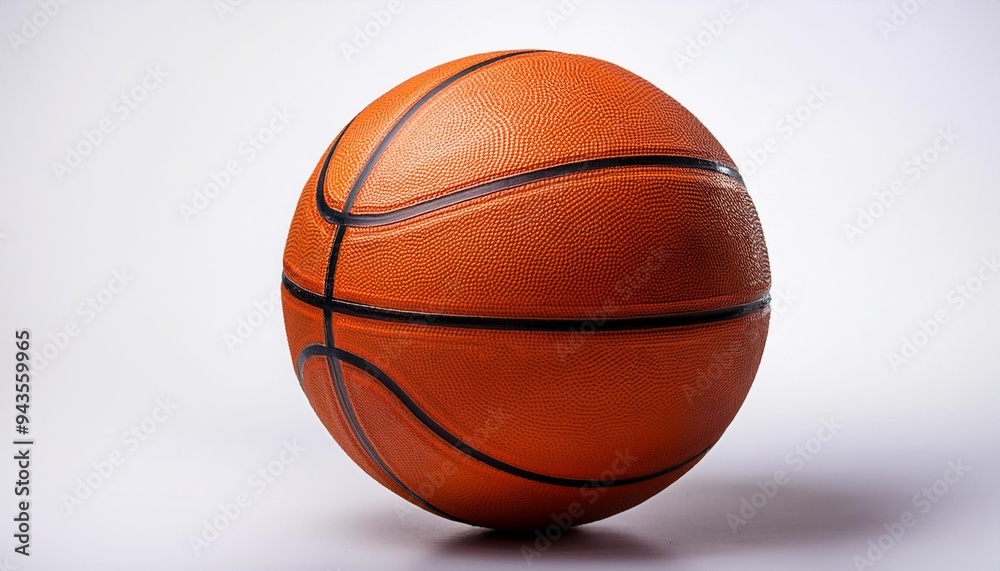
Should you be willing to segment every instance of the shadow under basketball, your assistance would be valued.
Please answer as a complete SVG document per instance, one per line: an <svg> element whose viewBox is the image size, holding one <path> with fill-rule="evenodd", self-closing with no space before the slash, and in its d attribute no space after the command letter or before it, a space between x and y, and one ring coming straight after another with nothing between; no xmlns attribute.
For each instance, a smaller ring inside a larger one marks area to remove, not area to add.
<svg viewBox="0 0 1000 571"><path fill-rule="evenodd" d="M907 495L884 482L794 483L781 489L741 525L733 525L727 514L740 515L740 498L758 490L754 481L699 478L678 486L625 515L562 532L557 539L536 544L538 534L508 534L491 531L468 531L442 541L438 550L417 568L445 568L468 558L526 562L530 558L566 563L580 561L600 562L696 559L703 556L767 549L792 544L804 547L856 538L861 545L886 522L897 518L909 499Z"/></svg>

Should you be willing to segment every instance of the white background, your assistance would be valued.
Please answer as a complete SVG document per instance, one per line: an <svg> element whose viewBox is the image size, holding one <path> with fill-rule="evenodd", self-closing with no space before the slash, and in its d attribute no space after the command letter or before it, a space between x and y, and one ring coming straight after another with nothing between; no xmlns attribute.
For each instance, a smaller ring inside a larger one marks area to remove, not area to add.
<svg viewBox="0 0 1000 571"><path fill-rule="evenodd" d="M314 164L342 125L374 98L417 72L464 55L500 49L541 48L599 56L644 76L689 107L729 150L744 172L770 247L776 301L771 333L755 386L727 434L701 464L667 491L626 513L570 533L532 561L532 568L852 569L905 510L917 521L898 541L885 539L876 570L998 568L998 326L1000 279L975 283L983 259L1000 254L996 160L1000 149L999 2L861 1L562 2L408 2L351 58L343 50L388 2L246 2L227 12L211 2L77 2L46 18L43 2L0 2L0 182L0 289L3 368L13 375L14 329L30 328L36 348L54 355L32 380L32 556L13 554L13 447L0 459L1 563L9 569L521 569L526 540L497 537L411 508L356 468L318 422L295 382L279 313L266 302L278 286L282 248L295 201ZM241 492L253 501L211 545L195 553L188 541ZM734 532L728 520L779 469L791 480ZM231 160L241 172L196 215L185 220L180 211ZM262 492L247 479L293 441L305 450ZM67 175L52 168L104 119L113 130ZM268 125L276 108L294 116L251 161L239 145ZM944 476L950 461L971 467L924 512L912 498ZM121 436L153 415L159 398L177 407L136 449ZM917 179L909 162L949 129L958 136ZM141 83L150 67L166 76L126 116L119 98ZM843 427L804 463L791 462L797 447L812 444L825 418ZM13 385L0 390L0 434L13 438ZM89 475L101 485L71 510L64 503ZM921 344L914 357L894 369L889 354L901 352L905 337ZM91 475L116 450L124 459L107 478ZM258 325L243 343L227 347L243 318ZM119 294L100 293L123 268L131 279ZM896 179L905 185L889 207L874 206ZM859 208L876 215L850 239L844 224L858 224ZM923 336L920 325L938 314L948 321ZM101 295L108 303L92 315L79 306ZM78 333L57 349L53 339L68 326ZM792 130L783 117L797 112L808 119ZM959 308L956 286L976 288ZM813 88L831 94L806 109ZM33 34L23 18L43 23Z"/></svg>

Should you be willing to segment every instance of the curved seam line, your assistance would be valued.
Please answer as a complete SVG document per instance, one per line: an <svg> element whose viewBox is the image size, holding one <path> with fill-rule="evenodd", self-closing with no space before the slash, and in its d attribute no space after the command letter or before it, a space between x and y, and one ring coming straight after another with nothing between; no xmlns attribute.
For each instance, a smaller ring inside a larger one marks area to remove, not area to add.
<svg viewBox="0 0 1000 571"><path fill-rule="evenodd" d="M304 348L303 353L313 347L330 358L350 364L373 378L393 394L396 398L418 421L444 441L464 454L484 464L514 476L541 483L564 487L585 487L594 485L599 483L601 487L612 487L638 483L656 478L668 474L685 466L704 454L713 447L714 443L678 464L648 474L615 480L609 485L597 479L582 479L551 476L534 472L508 464L468 445L435 421L425 412L383 371L367 360L353 353L340 349L317 345Z"/></svg>
<svg viewBox="0 0 1000 571"><path fill-rule="evenodd" d="M283 274L282 285L292 296L306 304L323 310L361 318L418 325L501 330L556 331L576 331L584 328L605 331L617 331L635 329L681 327L737 319L768 307L772 299L769 293L747 303L715 309L695 312L648 315L629 317L609 318L596 316L592 318L535 318L493 317L451 314L438 314L382 308L335 298L325 298L296 284Z"/></svg>
<svg viewBox="0 0 1000 571"><path fill-rule="evenodd" d="M422 506L430 511L448 519L465 523L464 521L444 511L413 491L393 472L385 464L371 442L361 430L360 425L346 396L346 386L341 378L340 386L333 379L333 387L342 409L351 408L350 416L344 409L344 416L360 448L383 473L386 477ZM315 356L325 356L331 372L338 376L341 374L339 367L334 368L334 362L340 360L324 345L310 345L303 349L297 360L296 371L300 385L304 393L303 374L305 365L309 358Z"/></svg>
<svg viewBox="0 0 1000 571"><path fill-rule="evenodd" d="M323 191L329 166L342 138L353 122L357 119L357 114L345 125L335 139L326 155L321 170L317 179L315 196L318 212L324 220L331 221L327 216L326 211L335 212L325 201Z"/></svg>
<svg viewBox="0 0 1000 571"><path fill-rule="evenodd" d="M343 210L338 211L325 202L325 166L317 183L316 193L319 210L322 217L331 223L339 224L335 218L349 212L360 190L377 161L393 138L409 119L414 114L429 100L456 81L475 71L493 63L515 56L540 52L545 50L525 50L504 54L479 62L448 77L418 99L397 121L389 130L369 157L353 183L345 199ZM325 160L325 164L329 164L335 149L332 147Z"/></svg>
<svg viewBox="0 0 1000 571"><path fill-rule="evenodd" d="M339 360L328 354L327 361L339 405L352 433L364 452L389 480L393 482L416 502L433 512L452 520L463 521L438 508L411 490L384 462L360 425L349 399L343 378ZM350 208L368 173L392 137L416 110L434 95L461 77L493 62L527 52L513 52L477 63L451 76L422 97L403 115L385 136L365 165L345 199L344 211L349 213ZM331 248L324 282L324 299L332 301L337 261L341 244L347 228L341 224L337 229ZM322 217L326 207L324 191L328 169L332 158L341 139L354 119L352 119L342 130L329 151L317 181L317 207ZM334 340L331 309L324 309L323 314L325 346L332 351L336 350Z"/></svg>
<svg viewBox="0 0 1000 571"><path fill-rule="evenodd" d="M365 214L352 214L330 208L322 214L328 222L348 226L370 227L395 223L476 198L538 182L583 173L613 168L632 167L648 167L685 168L717 173L730 177L745 187L742 177L733 169L725 164L691 157L666 155L635 155L576 161L512 175L458 190L420 202L385 212Z"/></svg>

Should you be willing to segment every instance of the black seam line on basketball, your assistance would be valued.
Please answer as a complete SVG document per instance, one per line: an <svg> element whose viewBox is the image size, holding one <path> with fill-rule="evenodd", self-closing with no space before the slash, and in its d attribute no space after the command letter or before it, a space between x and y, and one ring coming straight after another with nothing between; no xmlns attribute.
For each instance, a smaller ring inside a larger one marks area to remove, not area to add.
<svg viewBox="0 0 1000 571"><path fill-rule="evenodd" d="M362 428L350 401L339 360L332 355L331 351L334 347L334 341L332 323L332 314L330 310L323 309L323 319L325 342L324 351L320 354L325 354L330 375L333 382L335 394L342 413L352 432L365 454L388 479L393 482L405 493L412 497L414 501L440 516L457 521L463 521L438 508L420 496L403 483L382 459ZM299 360L300 367L304 367L305 362L300 354ZM301 387L302 377L300 372L299 380ZM337 231L342 231L344 227L340 227Z"/></svg>
<svg viewBox="0 0 1000 571"><path fill-rule="evenodd" d="M355 199L373 167L392 139L415 112L437 94L459 79L490 64L515 56L538 51L537 49L503 54L474 64L450 76L422 96L401 116L380 142L356 178L345 200L344 211L348 213ZM337 264L339 253L346 231L346 226L339 223L331 246L324 283L324 298L329 301L333 300ZM342 129L331 147L317 180L317 205L321 214L326 206L324 193L326 177L331 160L341 139L357 116ZM335 347L332 328L332 319L329 309L324 309L324 326L327 346ZM331 374L339 372L339 364L332 367ZM337 375L333 375L336 382L339 378Z"/></svg>
<svg viewBox="0 0 1000 571"><path fill-rule="evenodd" d="M317 179L315 195L318 210L323 218L330 221L323 213L331 208L326 204L323 192L329 166L332 158L343 136L357 117L357 115L348 122L337 136L326 155L319 175Z"/></svg>
<svg viewBox="0 0 1000 571"><path fill-rule="evenodd" d="M349 213L354 201L375 165L390 142L413 114L437 94L458 80L477 70L496 62L520 55L537 52L540 50L526 50L503 54L474 64L450 76L434 87L417 100L397 121L380 142L366 162L354 182L345 199L344 212ZM337 262L341 245L346 231L346 225L339 224L330 251L324 285L324 297L330 301L333 297ZM327 170L341 138L354 119L340 133L331 148L317 181L317 204L322 216L323 207L327 207L323 193ZM331 340L327 345L334 346Z"/></svg>
<svg viewBox="0 0 1000 571"><path fill-rule="evenodd" d="M541 181L591 171L621 167L641 167L646 166L693 169L718 173L727 176L744 185L742 178L736 170L722 163L690 157L663 155L635 155L586 160L563 164L509 176L467 188L388 212L368 214L345 214L331 209L324 216L329 222L350 226L376 226L394 223L482 196Z"/></svg>
<svg viewBox="0 0 1000 571"><path fill-rule="evenodd" d="M305 347L299 354L296 361L296 375L300 385L304 389L303 385L304 371L305 366L308 360L313 357L327 354L326 346L321 344L314 344Z"/></svg>
<svg viewBox="0 0 1000 571"><path fill-rule="evenodd" d="M323 309L323 323L326 348L326 359L338 403L352 433L355 437L365 454L388 479L394 483L417 503L436 514L455 521L462 521L430 503L404 484L382 459L362 428L350 401L339 360L333 357L328 350L335 347L335 343L332 322L332 313L330 309ZM331 254L327 271L325 289L325 299L332 300L334 270L336 266L336 259L346 227L338 226L337 233L331 248Z"/></svg>
<svg viewBox="0 0 1000 571"><path fill-rule="evenodd" d="M297 372L300 384L302 387L304 367L309 357L324 355L334 381L334 388L343 413L348 422L353 433L365 453L385 476L418 503L430 511L448 519L465 523L462 519L451 515L432 504L405 485L391 469L387 466L363 431L351 406L346 393L346 389L339 366L339 359L333 354L328 346L322 345L309 345L301 352L297 360Z"/></svg>
<svg viewBox="0 0 1000 571"><path fill-rule="evenodd" d="M337 223L335 217L349 212L361 188L385 149L399 131L412 116L426 103L432 98L457 80L477 70L496 62L516 56L544 51L545 50L525 50L504 54L479 62L458 72L447 78L426 93L403 114L384 137L368 159L352 185L345 200L343 211L337 211L326 203L324 193L326 168L333 155L333 147L324 161L324 167L320 178L317 182L317 202L321 216L331 223Z"/></svg>
<svg viewBox="0 0 1000 571"><path fill-rule="evenodd" d="M561 331L572 332L587 328L603 331L614 331L638 329L680 327L736 319L766 308L772 299L769 293L748 303L716 309L694 312L612 318L510 318L428 313L381 308L338 299L329 299L298 286L283 274L282 283L292 296L308 305L332 312L361 318L418 325L501 330Z"/></svg>
<svg viewBox="0 0 1000 571"><path fill-rule="evenodd" d="M383 473L416 501L430 510L450 519L461 521L432 505L410 490L385 464L363 431L349 401L339 361L328 356L328 363L335 390L343 413L353 433L365 452ZM356 179L345 200L344 211L348 213L361 187L385 148L402 126L416 111L422 105L437 93L458 79L490 63L527 52L514 52L486 60L470 67L450 77L422 97L400 118L383 139L368 160ZM336 268L340 249L347 227L341 223L338 227L331 247L324 284L324 299L332 301L333 296ZM327 174L331 160L341 139L354 119L342 130L331 147L317 180L317 207L322 217L327 207L324 192ZM331 309L323 309L325 342L330 351L336 350L334 341Z"/></svg>
<svg viewBox="0 0 1000 571"><path fill-rule="evenodd" d="M328 352L327 356L347 363L361 370L374 379L391 392L397 399L418 421L444 441L464 454L484 464L508 474L532 481L562 487L586 487L598 484L602 487L624 486L649 480L665 475L682 468L707 452L714 444L709 446L678 464L650 473L632 477L618 479L609 484L597 479L583 479L558 477L538 473L511 465L472 447L451 433L435 421L413 401L392 378L372 363L357 355L337 348L330 349L320 346L318 350Z"/></svg>
<svg viewBox="0 0 1000 571"><path fill-rule="evenodd" d="M351 207L366 179L379 158L392 139L415 112L438 93L461 78L492 63L531 51L521 51L508 53L488 59L470 66L450 76L422 96L396 121L377 146L357 176L345 199L344 211L349 213ZM330 250L324 283L324 300L333 301L337 264L340 250L346 231L346 225L339 224ZM346 418L359 441L364 442L366 438L353 415L353 410L348 401L339 362L331 362L331 375ZM327 172L332 158L340 141L354 119L343 129L331 147L317 181L317 202L321 215L326 204L324 192ZM324 309L324 325L326 346L335 349L331 309ZM396 478L387 467L382 464L373 446L363 446L373 461L380 465L389 477Z"/></svg>
<svg viewBox="0 0 1000 571"><path fill-rule="evenodd" d="M339 252L346 230L347 226L343 225L338 225L336 231L334 239L332 243L324 283L324 297L327 299L333 299L333 294L335 275Z"/></svg>

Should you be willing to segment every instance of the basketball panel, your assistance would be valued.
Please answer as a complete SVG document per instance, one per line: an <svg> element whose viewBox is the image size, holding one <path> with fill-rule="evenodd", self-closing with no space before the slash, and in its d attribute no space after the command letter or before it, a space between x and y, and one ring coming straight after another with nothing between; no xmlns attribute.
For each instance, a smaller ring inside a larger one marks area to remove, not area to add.
<svg viewBox="0 0 1000 571"><path fill-rule="evenodd" d="M602 468L596 472L594 481L580 486L558 486L531 481L498 470L471 458L440 440L408 412L389 391L360 369L345 364L345 378L362 427L381 455L414 492L449 514L465 522L496 529L525 530L544 527L555 522L552 517L578 525L607 517L644 501L674 481L696 464L700 456L668 474L636 484L618 485L621 472L634 457L624 451L609 451L603 455Z"/></svg>
<svg viewBox="0 0 1000 571"><path fill-rule="evenodd" d="M418 410L449 433L483 453L502 462L535 473L561 478L591 479L603 469L606 453L627 449L639 457L621 476L640 477L683 462L715 443L735 416L751 385L762 354L769 313L765 309L742 318L690 327L614 332L586 331L574 333L482 330L375 321L339 315L334 318L338 347L367 360L394 382ZM494 427L484 437L484 425Z"/></svg>
<svg viewBox="0 0 1000 571"><path fill-rule="evenodd" d="M348 228L339 254L335 295L340 299L383 308L420 312L493 317L596 319L691 312L730 307L758 300L770 289L769 263L759 222L751 200L742 186L725 175L698 170L655 167L619 167L575 174L503 190L389 225Z"/></svg>
<svg viewBox="0 0 1000 571"><path fill-rule="evenodd" d="M671 97L647 81L611 63L583 56L551 52L536 52L498 61L454 82L420 107L395 135L364 184L352 211L359 214L387 212L435 198L474 184L568 162L631 155L680 155L733 165L732 160L702 123Z"/></svg>
<svg viewBox="0 0 1000 571"><path fill-rule="evenodd" d="M337 211L342 210L348 193L356 178L381 142L407 111L423 97L451 77L474 66L504 56L516 57L517 51L503 51L473 55L437 66L408 79L375 100L357 115L345 133L338 151L331 159L323 190L326 202Z"/></svg>

